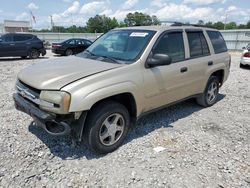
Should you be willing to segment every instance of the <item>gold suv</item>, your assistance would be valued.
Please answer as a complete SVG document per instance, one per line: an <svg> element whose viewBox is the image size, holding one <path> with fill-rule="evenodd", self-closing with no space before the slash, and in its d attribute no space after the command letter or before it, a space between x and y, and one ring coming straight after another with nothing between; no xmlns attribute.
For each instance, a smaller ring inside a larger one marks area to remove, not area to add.
<svg viewBox="0 0 250 188"><path fill-rule="evenodd" d="M16 85L16 92L13 96L16 108L32 116L35 122L46 130L49 134L56 135L73 134L80 142L83 138L91 150L100 153L106 153L111 152L118 148L124 140L133 121L148 113L189 98L196 98L198 103L205 107L215 104L217 100L219 89L228 77L231 59L224 40L220 33L214 29L192 26L148 26L146 27L135 27L114 29L98 38L87 50L75 56L65 57L50 60L30 66L19 73Z"/></svg>

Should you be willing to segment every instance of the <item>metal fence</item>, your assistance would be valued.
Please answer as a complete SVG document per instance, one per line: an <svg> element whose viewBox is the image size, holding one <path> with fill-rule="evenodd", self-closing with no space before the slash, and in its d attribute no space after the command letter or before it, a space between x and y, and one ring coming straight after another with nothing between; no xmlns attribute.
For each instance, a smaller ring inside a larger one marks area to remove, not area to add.
<svg viewBox="0 0 250 188"><path fill-rule="evenodd" d="M244 47L248 44L250 43L250 29L245 29L247 30L224 30L220 31L222 34L226 42L227 46L229 50L242 50L242 47Z"/></svg>
<svg viewBox="0 0 250 188"><path fill-rule="evenodd" d="M229 50L240 50L249 43L250 43L250 29L246 29L248 30L222 30L220 31L222 34L226 42L227 46ZM33 33L33 34L38 36L40 39L50 43L50 44L54 42L60 42L70 38L85 38L93 41L94 40L99 37L102 33Z"/></svg>

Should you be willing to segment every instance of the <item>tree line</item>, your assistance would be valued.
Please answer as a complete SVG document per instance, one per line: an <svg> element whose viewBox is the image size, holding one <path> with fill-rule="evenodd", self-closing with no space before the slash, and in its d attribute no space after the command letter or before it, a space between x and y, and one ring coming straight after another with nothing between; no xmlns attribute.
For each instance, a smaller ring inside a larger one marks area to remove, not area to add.
<svg viewBox="0 0 250 188"><path fill-rule="evenodd" d="M57 26L53 26L51 29L33 30L33 32L51 32L72 33L104 33L110 30L111 29L119 27L140 26L158 25L162 25L159 19L155 15L151 16L147 14L139 12L134 12L136 13L128 13L123 21L119 22L118 21L115 17L112 18L105 15L97 15L88 19L86 26L79 26L73 25L69 27ZM206 24L203 20L199 20L196 24L220 30L227 29L225 30L234 29L250 29L250 20L245 24L239 24L239 25L235 22L231 22L224 24L225 23L219 21L217 22L206 22ZM188 22L184 24L189 24Z"/></svg>

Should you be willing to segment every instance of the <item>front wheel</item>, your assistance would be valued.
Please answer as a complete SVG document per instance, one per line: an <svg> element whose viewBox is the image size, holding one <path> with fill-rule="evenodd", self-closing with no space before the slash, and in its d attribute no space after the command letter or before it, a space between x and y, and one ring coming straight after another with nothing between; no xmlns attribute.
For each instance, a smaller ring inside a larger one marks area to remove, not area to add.
<svg viewBox="0 0 250 188"><path fill-rule="evenodd" d="M207 107L211 106L215 104L217 100L219 92L219 81L217 77L215 76L211 76L208 81L207 84L206 88L203 94L200 96L196 98L197 103L202 106Z"/></svg>
<svg viewBox="0 0 250 188"><path fill-rule="evenodd" d="M123 142L128 132L130 124L130 118L128 110L121 104L113 101L104 102L99 104L92 109L87 117L85 126L84 131L84 138L87 143L89 148L97 153L101 154L105 154L113 151L117 149Z"/></svg>

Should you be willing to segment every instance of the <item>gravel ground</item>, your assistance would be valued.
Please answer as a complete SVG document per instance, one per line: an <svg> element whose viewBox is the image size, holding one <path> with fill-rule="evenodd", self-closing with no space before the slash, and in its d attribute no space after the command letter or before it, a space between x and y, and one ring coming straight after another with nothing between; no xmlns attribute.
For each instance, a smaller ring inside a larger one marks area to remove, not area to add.
<svg viewBox="0 0 250 188"><path fill-rule="evenodd" d="M98 156L90 152L83 143L74 147L71 143L71 139L67 137L57 139L47 135L44 131L34 125L30 117L14 109L12 98L16 76L19 71L28 65L42 61L42 58L38 60L0 59L1 83L0 91L1 97L0 106L1 110L0 117L0 187L77 187L81 186L128 187L218 187L250 187L250 69L239 69L239 56L234 54L232 58L231 76L221 90L219 100L214 106L206 109L200 107L191 100L179 104L149 115L140 120L130 132L126 141L118 150L105 156ZM160 152L155 152L154 148L160 146L166 149Z"/></svg>

